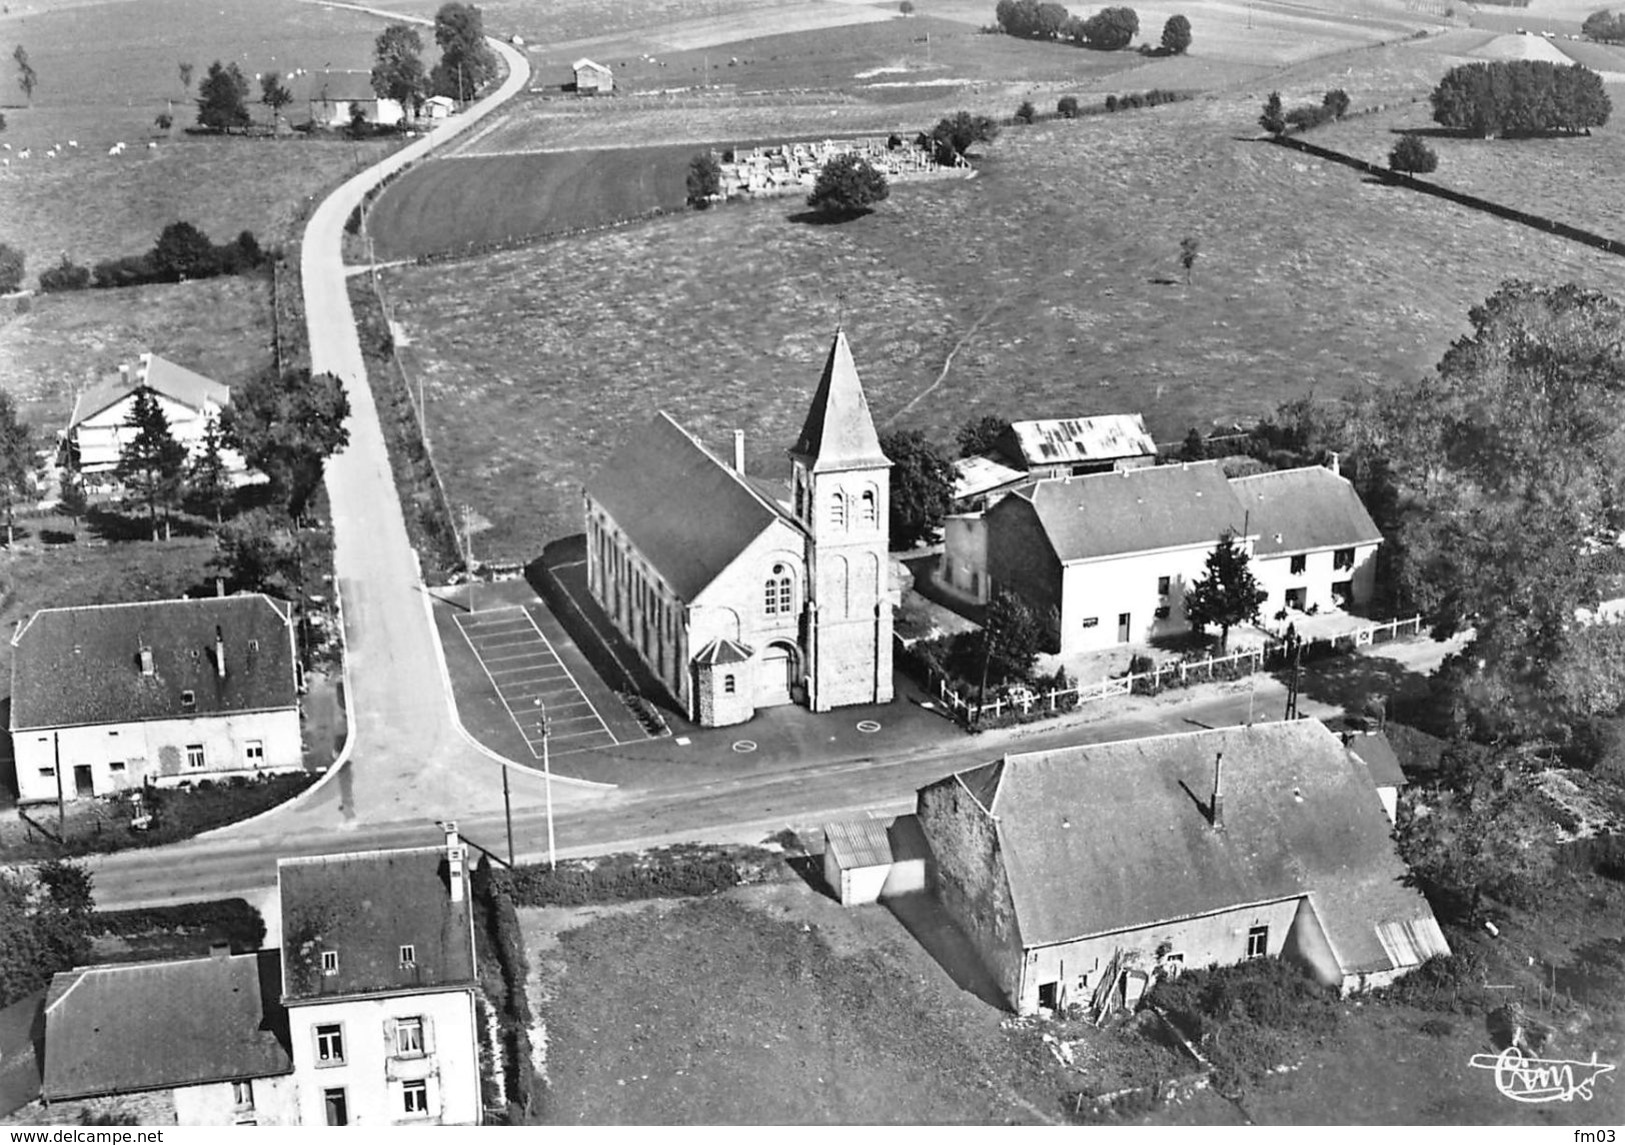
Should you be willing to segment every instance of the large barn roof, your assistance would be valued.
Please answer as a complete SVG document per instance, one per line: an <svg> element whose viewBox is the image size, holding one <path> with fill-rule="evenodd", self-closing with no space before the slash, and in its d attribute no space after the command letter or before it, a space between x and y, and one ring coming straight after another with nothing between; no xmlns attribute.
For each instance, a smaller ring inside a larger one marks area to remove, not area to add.
<svg viewBox="0 0 1625 1145"><path fill-rule="evenodd" d="M1131 458L1156 457L1157 450L1140 414L1112 414L1089 417L1022 421L1012 423L1007 440L1028 468L1041 465L1099 463Z"/></svg>
<svg viewBox="0 0 1625 1145"><path fill-rule="evenodd" d="M1393 935L1437 931L1430 910L1419 893L1405 884L1406 871L1390 839L1390 825L1366 767L1318 720L1219 729L1007 756L1000 766L984 766L940 781L962 783L976 795L994 823L1023 945L1032 947L1170 922L1239 906L1307 896L1346 975L1393 969ZM1222 830L1209 819L1216 758L1223 753Z"/></svg>

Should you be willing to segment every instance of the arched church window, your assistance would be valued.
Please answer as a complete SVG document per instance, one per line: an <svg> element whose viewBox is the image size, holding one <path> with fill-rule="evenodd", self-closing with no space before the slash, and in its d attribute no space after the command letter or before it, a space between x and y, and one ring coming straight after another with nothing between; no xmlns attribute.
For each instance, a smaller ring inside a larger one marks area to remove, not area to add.
<svg viewBox="0 0 1625 1145"><path fill-rule="evenodd" d="M776 564L765 584L764 599L764 610L769 615L788 615L794 611L794 579L791 570L785 564Z"/></svg>
<svg viewBox="0 0 1625 1145"><path fill-rule="evenodd" d="M846 499L843 493L838 491L832 494L830 501L830 524L835 528L843 530L847 528L847 506Z"/></svg>
<svg viewBox="0 0 1625 1145"><path fill-rule="evenodd" d="M875 490L866 490L861 494L860 505L860 521L863 526L871 528L875 527L878 521L878 513L877 496Z"/></svg>

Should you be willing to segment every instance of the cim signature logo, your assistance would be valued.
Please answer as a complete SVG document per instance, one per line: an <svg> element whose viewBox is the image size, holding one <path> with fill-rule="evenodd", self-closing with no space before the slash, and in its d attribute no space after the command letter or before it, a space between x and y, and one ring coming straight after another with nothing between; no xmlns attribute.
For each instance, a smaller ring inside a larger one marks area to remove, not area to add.
<svg viewBox="0 0 1625 1145"><path fill-rule="evenodd" d="M1472 1067L1493 1071L1497 1090L1506 1097L1523 1103L1572 1102L1576 1097L1589 1101L1593 1096L1596 1079L1616 1068L1613 1064L1599 1062L1594 1051L1589 1062L1543 1059L1527 1056L1515 1045L1497 1055L1477 1054L1468 1061Z"/></svg>

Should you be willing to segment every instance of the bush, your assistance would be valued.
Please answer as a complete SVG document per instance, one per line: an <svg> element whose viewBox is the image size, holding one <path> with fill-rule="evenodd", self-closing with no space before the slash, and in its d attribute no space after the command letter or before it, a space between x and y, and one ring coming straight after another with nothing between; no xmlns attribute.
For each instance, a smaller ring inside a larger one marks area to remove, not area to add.
<svg viewBox="0 0 1625 1145"><path fill-rule="evenodd" d="M1462 1012L1489 1008L1490 1000L1485 987L1486 964L1482 955L1472 948L1462 948L1448 955L1435 956L1374 995L1379 1000L1433 1011Z"/></svg>
<svg viewBox="0 0 1625 1145"><path fill-rule="evenodd" d="M1036 110L1031 100L1024 100L1020 105L1014 115L1015 121L1026 124L1031 124L1036 116Z"/></svg>
<svg viewBox="0 0 1625 1145"><path fill-rule="evenodd" d="M1292 109L1286 113L1285 120L1288 126L1302 132L1331 121L1334 117L1330 109L1323 105L1304 105Z"/></svg>
<svg viewBox="0 0 1625 1145"><path fill-rule="evenodd" d="M1189 20L1184 15L1173 15L1166 20L1161 36L1161 48L1168 53L1177 55L1186 53L1192 41L1192 32Z"/></svg>
<svg viewBox="0 0 1625 1145"><path fill-rule="evenodd" d="M1435 1017L1424 1020L1419 1027L1420 1032L1431 1037L1443 1038L1451 1036L1454 1032L1454 1025L1446 1019Z"/></svg>
<svg viewBox="0 0 1625 1145"><path fill-rule="evenodd" d="M39 277L39 285L42 293L70 292L87 289L91 282L91 272L89 268L74 263L64 253L59 264L42 272Z"/></svg>
<svg viewBox="0 0 1625 1145"><path fill-rule="evenodd" d="M1388 159L1390 169L1397 172L1412 174L1425 174L1437 170L1438 162L1436 153L1416 135L1406 135L1391 149Z"/></svg>
<svg viewBox="0 0 1625 1145"><path fill-rule="evenodd" d="M4 243L0 243L0 293L9 293L18 289L24 278L26 260L23 252Z"/></svg>
<svg viewBox="0 0 1625 1145"><path fill-rule="evenodd" d="M561 864L555 871L543 865L520 865L507 875L514 903L529 907L634 901L656 898L702 896L737 886L750 880L749 861L766 861L766 852L687 847L656 850L646 855L613 855L592 866L579 862Z"/></svg>
<svg viewBox="0 0 1625 1145"><path fill-rule="evenodd" d="M1333 119L1340 119L1348 112L1351 101L1346 91L1342 89L1334 89L1324 94L1323 105L1329 112Z"/></svg>
<svg viewBox="0 0 1625 1145"><path fill-rule="evenodd" d="M1060 117L1070 119L1075 118L1078 113L1079 103L1075 96L1068 95L1060 98L1057 104L1057 113Z"/></svg>
<svg viewBox="0 0 1625 1145"><path fill-rule="evenodd" d="M1081 23L1079 30L1083 39L1089 47L1100 50L1113 51L1128 47L1139 30L1138 14L1130 7L1108 7Z"/></svg>

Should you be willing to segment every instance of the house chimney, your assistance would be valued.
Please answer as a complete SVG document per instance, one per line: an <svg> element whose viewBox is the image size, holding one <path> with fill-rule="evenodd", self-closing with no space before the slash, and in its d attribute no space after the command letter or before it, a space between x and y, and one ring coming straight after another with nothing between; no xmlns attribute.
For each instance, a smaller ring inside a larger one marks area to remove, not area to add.
<svg viewBox="0 0 1625 1145"><path fill-rule="evenodd" d="M737 474L744 474L744 431L736 428L733 432L733 467Z"/></svg>
<svg viewBox="0 0 1625 1145"><path fill-rule="evenodd" d="M1328 456L1327 467L1335 474L1340 474L1340 453L1336 451L1331 451Z"/></svg>
<svg viewBox="0 0 1625 1145"><path fill-rule="evenodd" d="M231 947L229 942L221 941L215 941L210 944L209 949L209 954L212 959L229 959L231 955Z"/></svg>
<svg viewBox="0 0 1625 1145"><path fill-rule="evenodd" d="M215 631L215 658L218 676L223 679L226 675L226 668L224 656L223 630L218 624Z"/></svg>
<svg viewBox="0 0 1625 1145"><path fill-rule="evenodd" d="M223 577L215 576L216 597L225 597Z"/></svg>
<svg viewBox="0 0 1625 1145"><path fill-rule="evenodd" d="M1218 751L1215 759L1213 789L1210 807L1210 821L1214 829L1219 830L1223 829L1223 814L1222 767L1223 751Z"/></svg>
<svg viewBox="0 0 1625 1145"><path fill-rule="evenodd" d="M130 365L126 362L120 364L119 370L121 376L121 380L124 386L128 387L130 380Z"/></svg>
<svg viewBox="0 0 1625 1145"><path fill-rule="evenodd" d="M450 821L443 823L449 870L450 896L453 903L463 902L466 862L466 851L460 841L456 823Z"/></svg>
<svg viewBox="0 0 1625 1145"><path fill-rule="evenodd" d="M155 672L152 650L142 640L139 646L139 658L142 675L148 677L153 676Z"/></svg>

